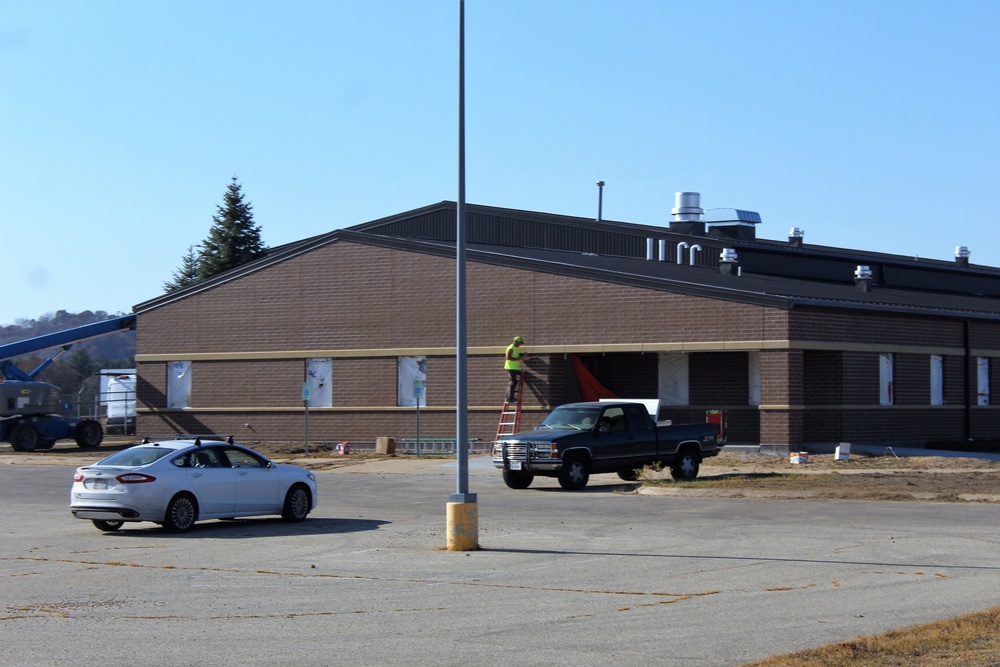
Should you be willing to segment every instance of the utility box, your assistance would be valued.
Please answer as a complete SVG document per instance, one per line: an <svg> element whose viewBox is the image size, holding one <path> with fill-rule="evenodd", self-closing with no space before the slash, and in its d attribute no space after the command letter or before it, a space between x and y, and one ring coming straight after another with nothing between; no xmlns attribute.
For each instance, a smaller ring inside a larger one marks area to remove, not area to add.
<svg viewBox="0 0 1000 667"><path fill-rule="evenodd" d="M716 443L720 445L724 445L728 439L727 415L726 410L706 410L705 419L707 423L714 424L716 432Z"/></svg>
<svg viewBox="0 0 1000 667"><path fill-rule="evenodd" d="M376 440L376 446L375 453L382 455L390 455L395 454L396 449L394 437L378 437Z"/></svg>

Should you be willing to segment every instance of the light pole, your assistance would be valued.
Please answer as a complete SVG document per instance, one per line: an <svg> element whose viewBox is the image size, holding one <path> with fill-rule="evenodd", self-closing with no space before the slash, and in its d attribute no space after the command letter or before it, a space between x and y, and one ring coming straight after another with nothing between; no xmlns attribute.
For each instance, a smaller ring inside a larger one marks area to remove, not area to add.
<svg viewBox="0 0 1000 667"><path fill-rule="evenodd" d="M478 549L478 510L476 494L469 493L468 472L468 425L466 311L466 248L465 159L464 95L464 0L459 0L459 90L458 187L456 245L456 405L456 492L450 495L447 505L447 551L468 551Z"/></svg>

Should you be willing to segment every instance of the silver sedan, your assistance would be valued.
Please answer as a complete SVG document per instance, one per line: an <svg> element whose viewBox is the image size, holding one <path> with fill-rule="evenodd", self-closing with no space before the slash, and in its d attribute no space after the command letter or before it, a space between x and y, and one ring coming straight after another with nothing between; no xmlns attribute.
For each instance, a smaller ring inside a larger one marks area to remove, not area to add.
<svg viewBox="0 0 1000 667"><path fill-rule="evenodd" d="M70 510L75 518L90 520L101 531L116 531L127 522L147 521L157 523L173 533L187 531L196 521L208 519L227 519L247 516L280 515L287 521L296 522L304 520L317 503L316 477L313 473L299 467L273 462L261 454L233 442L231 438L227 441L205 439L169 440L140 444L116 453L94 464L77 468L72 486Z"/></svg>

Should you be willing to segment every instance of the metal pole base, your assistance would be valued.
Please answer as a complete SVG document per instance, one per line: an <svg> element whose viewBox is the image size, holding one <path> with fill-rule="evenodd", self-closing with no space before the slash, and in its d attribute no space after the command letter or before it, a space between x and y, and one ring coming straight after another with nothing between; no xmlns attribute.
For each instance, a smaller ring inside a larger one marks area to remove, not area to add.
<svg viewBox="0 0 1000 667"><path fill-rule="evenodd" d="M447 507L447 544L446 549L450 551L467 551L479 549L478 538L478 504L474 502L448 502Z"/></svg>

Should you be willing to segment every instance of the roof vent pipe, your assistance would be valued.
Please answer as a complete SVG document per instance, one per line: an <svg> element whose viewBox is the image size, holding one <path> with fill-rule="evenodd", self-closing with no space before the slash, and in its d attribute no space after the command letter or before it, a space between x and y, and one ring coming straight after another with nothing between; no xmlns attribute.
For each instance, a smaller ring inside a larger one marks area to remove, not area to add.
<svg viewBox="0 0 1000 667"><path fill-rule="evenodd" d="M666 261L666 239L660 239L658 244L659 248L659 252L658 256L660 261L662 262Z"/></svg>
<svg viewBox="0 0 1000 667"><path fill-rule="evenodd" d="M804 236L804 230L794 226L789 232L789 244L793 247L798 248L802 247Z"/></svg>
<svg viewBox="0 0 1000 667"><path fill-rule="evenodd" d="M961 267L969 267L969 262L970 252L967 246L957 246L955 250L956 264Z"/></svg>
<svg viewBox="0 0 1000 667"><path fill-rule="evenodd" d="M603 195L603 188L605 184L604 180L599 180L596 182L599 192L598 203L598 207L597 222L602 222Z"/></svg>
<svg viewBox="0 0 1000 667"><path fill-rule="evenodd" d="M696 251L699 252L703 249L699 244L691 245L689 253L689 264L693 267L695 264L695 255Z"/></svg>
<svg viewBox="0 0 1000 667"><path fill-rule="evenodd" d="M683 263L683 254L684 250L690 247L687 242L678 242L676 250L676 263L679 265Z"/></svg>
<svg viewBox="0 0 1000 667"><path fill-rule="evenodd" d="M705 236L705 225L702 219L703 210L700 206L700 193L694 192L675 192L675 206L671 212L673 216L670 223L670 230L678 233Z"/></svg>
<svg viewBox="0 0 1000 667"><path fill-rule="evenodd" d="M870 292L873 274L869 266L865 265L858 265L854 275L856 289L863 292Z"/></svg>
<svg viewBox="0 0 1000 667"><path fill-rule="evenodd" d="M655 259L654 250L654 239L650 237L646 239L647 250L646 248L646 258L649 262Z"/></svg>
<svg viewBox="0 0 1000 667"><path fill-rule="evenodd" d="M735 249L727 248L720 253L720 262L719 266L721 275L733 275L737 273L734 269L737 265L738 256Z"/></svg>

